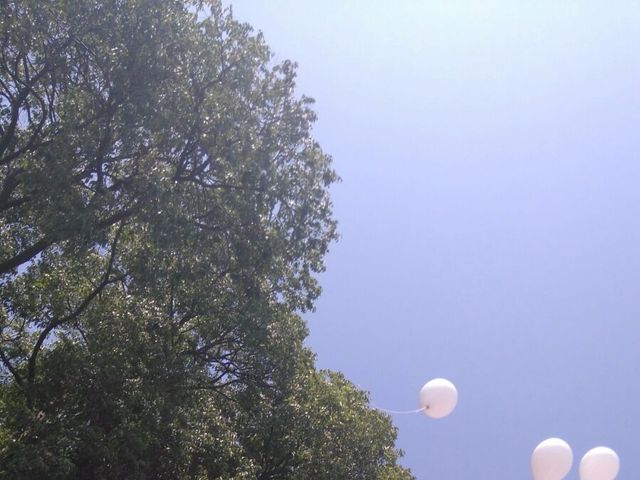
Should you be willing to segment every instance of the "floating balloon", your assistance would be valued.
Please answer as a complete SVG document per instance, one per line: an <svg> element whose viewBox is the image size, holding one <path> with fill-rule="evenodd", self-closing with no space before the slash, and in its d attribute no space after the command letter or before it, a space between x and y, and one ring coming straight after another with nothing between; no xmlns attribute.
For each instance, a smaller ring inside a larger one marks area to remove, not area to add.
<svg viewBox="0 0 640 480"><path fill-rule="evenodd" d="M570 446L564 440L557 438L549 438L540 443L533 451L531 457L531 469L534 480L562 480L569 472L573 462L573 454Z"/></svg>
<svg viewBox="0 0 640 480"><path fill-rule="evenodd" d="M614 480L618 474L620 466L619 458L615 451L606 447L597 447L588 451L581 460L579 468L580 480Z"/></svg>
<svg viewBox="0 0 640 480"><path fill-rule="evenodd" d="M448 380L441 378L437 378L426 383L421 389L419 393L419 404L426 415L432 418L442 418L450 414L454 409L457 403L458 394L454 385Z"/></svg>

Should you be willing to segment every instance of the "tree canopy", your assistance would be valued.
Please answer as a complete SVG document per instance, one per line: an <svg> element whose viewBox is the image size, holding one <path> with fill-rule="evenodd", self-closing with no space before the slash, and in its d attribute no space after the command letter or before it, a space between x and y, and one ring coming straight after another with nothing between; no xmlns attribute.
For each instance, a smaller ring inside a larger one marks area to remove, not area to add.
<svg viewBox="0 0 640 480"><path fill-rule="evenodd" d="M307 332L300 314L312 308L320 291L315 275L324 269L323 258L336 235L328 188L338 178L310 130L315 119L311 98L295 96L295 63L275 63L263 38L214 1L152 0L0 0L0 478L110 478L404 479L412 476L396 464L395 431L388 418L367 407L367 397L339 374L315 370L312 353L302 345Z"/></svg>

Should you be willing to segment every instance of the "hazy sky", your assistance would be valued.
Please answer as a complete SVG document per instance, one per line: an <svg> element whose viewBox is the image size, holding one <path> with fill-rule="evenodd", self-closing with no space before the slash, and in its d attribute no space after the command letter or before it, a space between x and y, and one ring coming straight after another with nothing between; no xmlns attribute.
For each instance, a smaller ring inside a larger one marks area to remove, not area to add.
<svg viewBox="0 0 640 480"><path fill-rule="evenodd" d="M321 279L324 291L316 313L306 316L312 332L308 343L318 354L318 366L343 371L354 383L371 392L373 403L392 409L415 409L419 387L433 377L448 377L459 387L459 406L450 417L436 422L420 414L393 417L399 429L398 446L407 452L402 462L421 480L504 480L529 479L529 455L538 442L553 435L566 439L574 449L574 468L568 478L577 479L578 460L591 446L608 445L621 455L621 479L640 479L640 3L630 1L456 0L235 0L234 15L263 31L278 58L299 61L299 90L315 98L319 120L314 132L344 181L332 190L342 240L333 246Z"/></svg>

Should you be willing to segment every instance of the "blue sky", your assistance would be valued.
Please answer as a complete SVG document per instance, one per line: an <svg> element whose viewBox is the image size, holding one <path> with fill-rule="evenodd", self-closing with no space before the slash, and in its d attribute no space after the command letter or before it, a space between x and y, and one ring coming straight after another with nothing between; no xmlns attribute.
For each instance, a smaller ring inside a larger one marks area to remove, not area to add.
<svg viewBox="0 0 640 480"><path fill-rule="evenodd" d="M314 132L344 181L332 190L342 240L332 247L321 282L325 290L315 313L306 316L312 331L308 343L318 353L318 366L343 371L354 383L371 392L373 403L391 409L414 409L419 388L430 378L444 376L457 383L459 406L451 416L438 422L419 415L393 417L399 429L398 446L406 452L403 462L420 479L529 479L529 455L538 442L553 435L566 439L574 449L574 468L568 478L577 479L577 461L591 446L608 445L621 455L621 479L640 478L640 374L640 133L640 3L630 1L394 0L238 0L233 2L235 16L263 31L277 58L299 61L299 91L315 98L319 120Z"/></svg>

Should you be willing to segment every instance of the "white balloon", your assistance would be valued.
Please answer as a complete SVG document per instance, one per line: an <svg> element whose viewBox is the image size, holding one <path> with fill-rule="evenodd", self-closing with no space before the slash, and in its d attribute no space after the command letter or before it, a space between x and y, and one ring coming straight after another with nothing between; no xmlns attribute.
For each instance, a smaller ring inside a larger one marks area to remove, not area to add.
<svg viewBox="0 0 640 480"><path fill-rule="evenodd" d="M451 381L441 378L437 378L426 383L421 389L419 393L419 404L426 415L432 418L442 418L450 414L454 409L457 403L458 395L456 388Z"/></svg>
<svg viewBox="0 0 640 480"><path fill-rule="evenodd" d="M581 460L579 468L580 480L614 480L618 474L620 466L620 461L616 452L609 448L605 447L597 447L588 451Z"/></svg>
<svg viewBox="0 0 640 480"><path fill-rule="evenodd" d="M573 454L570 446L564 440L557 438L550 438L541 442L533 451L531 457L531 469L534 480L561 480L568 474L571 469L573 461Z"/></svg>

